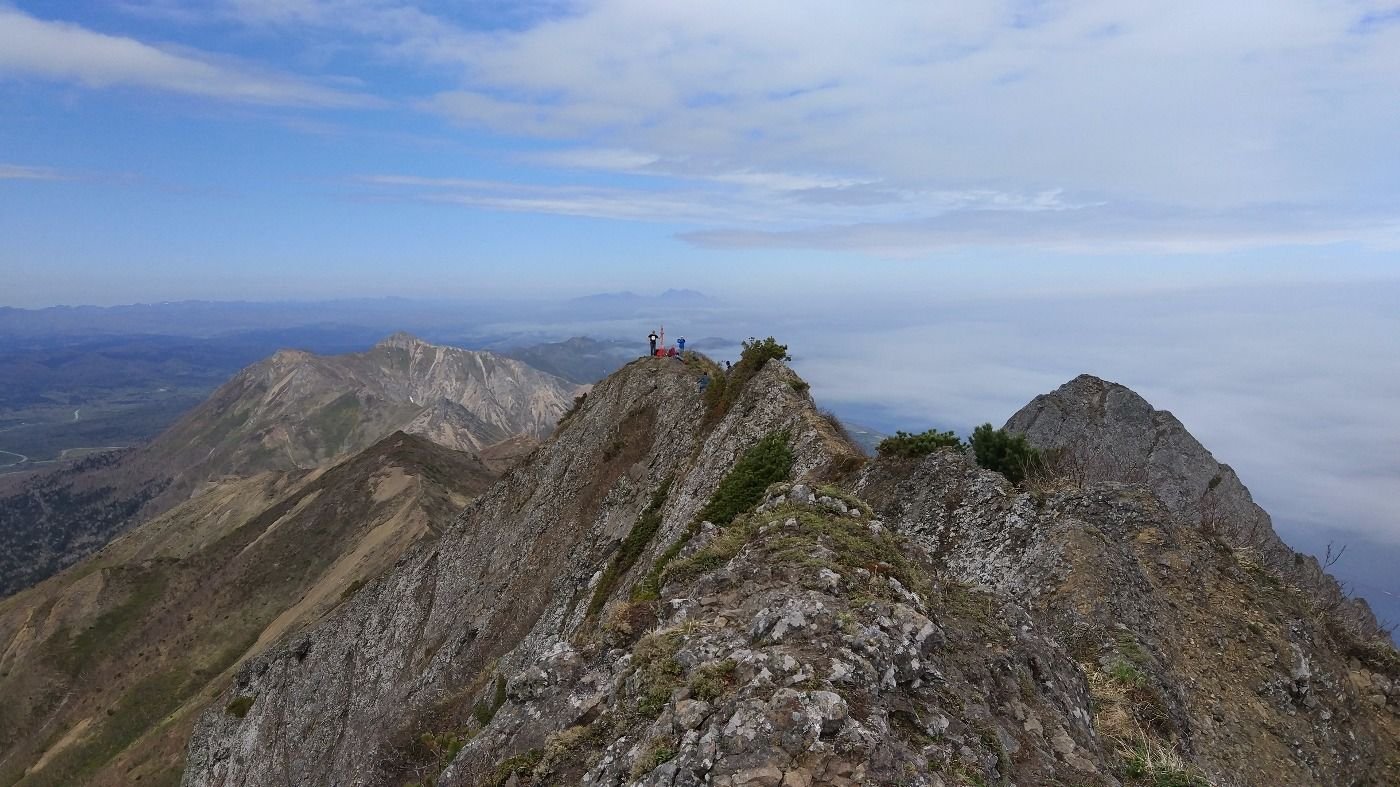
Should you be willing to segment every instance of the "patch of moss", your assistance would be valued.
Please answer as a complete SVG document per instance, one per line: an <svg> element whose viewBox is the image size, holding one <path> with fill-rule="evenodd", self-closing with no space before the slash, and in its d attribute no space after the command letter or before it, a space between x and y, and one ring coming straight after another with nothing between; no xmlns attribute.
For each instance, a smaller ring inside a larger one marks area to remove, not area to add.
<svg viewBox="0 0 1400 787"><path fill-rule="evenodd" d="M640 682L637 710L640 715L648 719L657 717L670 699L672 691L679 686L683 670L682 665L674 658L680 644L682 632L674 629L651 634L639 641L633 650L633 662L640 678Z"/></svg>
<svg viewBox="0 0 1400 787"><path fill-rule="evenodd" d="M506 699L506 681L503 675L497 674L493 692L490 698L484 696L476 701L473 706L473 716L482 727L489 725L495 714L504 704Z"/></svg>
<svg viewBox="0 0 1400 787"><path fill-rule="evenodd" d="M631 776L633 780L639 779L661 765L675 758L678 753L676 749L667 742L663 741L653 741L646 752L634 764L631 770Z"/></svg>
<svg viewBox="0 0 1400 787"><path fill-rule="evenodd" d="M489 782L492 787L504 787L510 780L512 776L528 777L543 758L544 750L536 748L506 759L496 767Z"/></svg>
<svg viewBox="0 0 1400 787"><path fill-rule="evenodd" d="M237 697L226 706L225 712L229 715L239 719L245 718L254 703L254 697L245 695Z"/></svg>
<svg viewBox="0 0 1400 787"><path fill-rule="evenodd" d="M1124 631L1117 634L1116 643L1119 652L1136 665L1146 665L1150 660L1150 655L1132 634Z"/></svg>

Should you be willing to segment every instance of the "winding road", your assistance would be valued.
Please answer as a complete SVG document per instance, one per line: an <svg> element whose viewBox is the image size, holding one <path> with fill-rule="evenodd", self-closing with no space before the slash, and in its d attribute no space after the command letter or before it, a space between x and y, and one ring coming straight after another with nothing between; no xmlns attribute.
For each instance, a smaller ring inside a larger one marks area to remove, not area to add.
<svg viewBox="0 0 1400 787"><path fill-rule="evenodd" d="M29 457L18 453L4 450L0 450L0 454L11 456L18 457L18 461L0 465L0 468L8 468L17 466L25 463L29 461Z"/></svg>

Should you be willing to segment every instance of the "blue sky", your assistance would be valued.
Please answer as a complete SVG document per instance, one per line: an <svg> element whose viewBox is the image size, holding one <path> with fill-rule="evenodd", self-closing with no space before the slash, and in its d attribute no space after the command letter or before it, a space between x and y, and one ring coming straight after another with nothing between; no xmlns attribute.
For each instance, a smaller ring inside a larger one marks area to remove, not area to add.
<svg viewBox="0 0 1400 787"><path fill-rule="evenodd" d="M776 287L819 293L1153 290L1212 283L1363 280L1400 276L1400 5L1372 2L1183 2L1150 9L1119 3L546 2L409 4L387 0L114 0L86 3L0 0L0 253L5 305L124 302L196 297L543 294L684 285L722 294Z"/></svg>

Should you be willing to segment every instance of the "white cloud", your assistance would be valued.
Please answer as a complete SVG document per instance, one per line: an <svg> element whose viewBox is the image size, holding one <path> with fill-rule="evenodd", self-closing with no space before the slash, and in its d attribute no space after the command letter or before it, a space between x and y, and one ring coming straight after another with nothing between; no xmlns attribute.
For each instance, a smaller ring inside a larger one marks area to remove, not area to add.
<svg viewBox="0 0 1400 787"><path fill-rule="evenodd" d="M745 229L711 229L682 233L680 238L702 248L747 248L848 250L900 256L974 247L1019 247L1085 254L1112 254L1131 252L1200 254L1282 246L1308 246L1360 242L1379 248L1400 248L1400 212L1374 216L1319 215L1287 205L1267 209L1204 212L1168 206L1135 206L1101 202L1095 205L990 210L977 204L914 221L832 224L793 230Z"/></svg>
<svg viewBox="0 0 1400 787"><path fill-rule="evenodd" d="M684 239L709 248L831 248L904 256L972 245L1193 252L1302 243L1358 242L1392 247L1400 195L1400 111L1400 23L1381 0L1142 4L1087 0L1069 3L805 0L678 2L558 0L426 10L400 0L204 0L193 15L187 2L152 0L128 7L192 24L208 17L285 35L308 49L354 50L381 65L405 66L431 87L427 96L404 97L412 107L519 143L519 159L535 166L593 172L599 192L582 196L455 193L450 200L477 207L693 224ZM551 140L557 147L544 153L524 137ZM93 68L88 80L124 70Z"/></svg>
<svg viewBox="0 0 1400 787"><path fill-rule="evenodd" d="M1310 213L1310 236L1361 239L1388 229L1357 225L1356 214L1393 222L1380 208L1395 204L1400 152L1388 140L1399 138L1400 24L1356 30L1376 3L1212 3L1196 0L1159 7L1098 1L1044 6L1028 18L1025 3L717 2L697 4L604 0L518 31L468 34L432 51L434 61L456 58L462 66L462 87L442 92L422 106L470 126L564 141L585 152L594 147L629 151L617 169L657 169L688 179L792 177L874 184L893 193L994 192L1025 195L1060 191L1066 200L1167 215L1178 227L1153 245L1216 246L1224 224L1238 217L1230 243L1293 243L1292 214ZM874 232L839 231L845 241L867 250L938 248L946 242L903 225ZM779 227L785 245L817 246L835 225L804 226L807 216L797 210ZM1119 234L1113 226L1074 225L1085 240ZM728 234L728 244L773 245L770 235ZM1034 226L1012 232L1031 241L1044 231Z"/></svg>
<svg viewBox="0 0 1400 787"><path fill-rule="evenodd" d="M12 8L0 6L0 77L28 77L72 82L91 88L130 86L253 104L325 107L357 107L376 103L368 97L317 85L289 76L261 71L242 64L220 62L207 54L159 48L128 37L103 34L74 24L37 19Z"/></svg>

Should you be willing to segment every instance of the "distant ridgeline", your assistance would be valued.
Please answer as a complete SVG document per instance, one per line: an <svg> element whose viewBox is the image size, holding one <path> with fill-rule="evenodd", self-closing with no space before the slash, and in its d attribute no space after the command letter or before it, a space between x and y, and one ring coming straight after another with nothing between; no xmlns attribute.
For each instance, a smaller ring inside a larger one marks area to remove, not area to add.
<svg viewBox="0 0 1400 787"><path fill-rule="evenodd" d="M2 537L12 548L0 552L0 596L15 592L90 554L134 524L166 510L213 482L274 471L308 470L364 449L397 429L425 436L445 446L483 455L489 462L500 451L519 453L519 440L535 441L549 434L558 418L571 404L579 386L502 355L432 345L405 334L395 334L366 352L329 357L287 350L244 369L149 444L134 450L90 459L0 487L0 523L7 525Z"/></svg>

